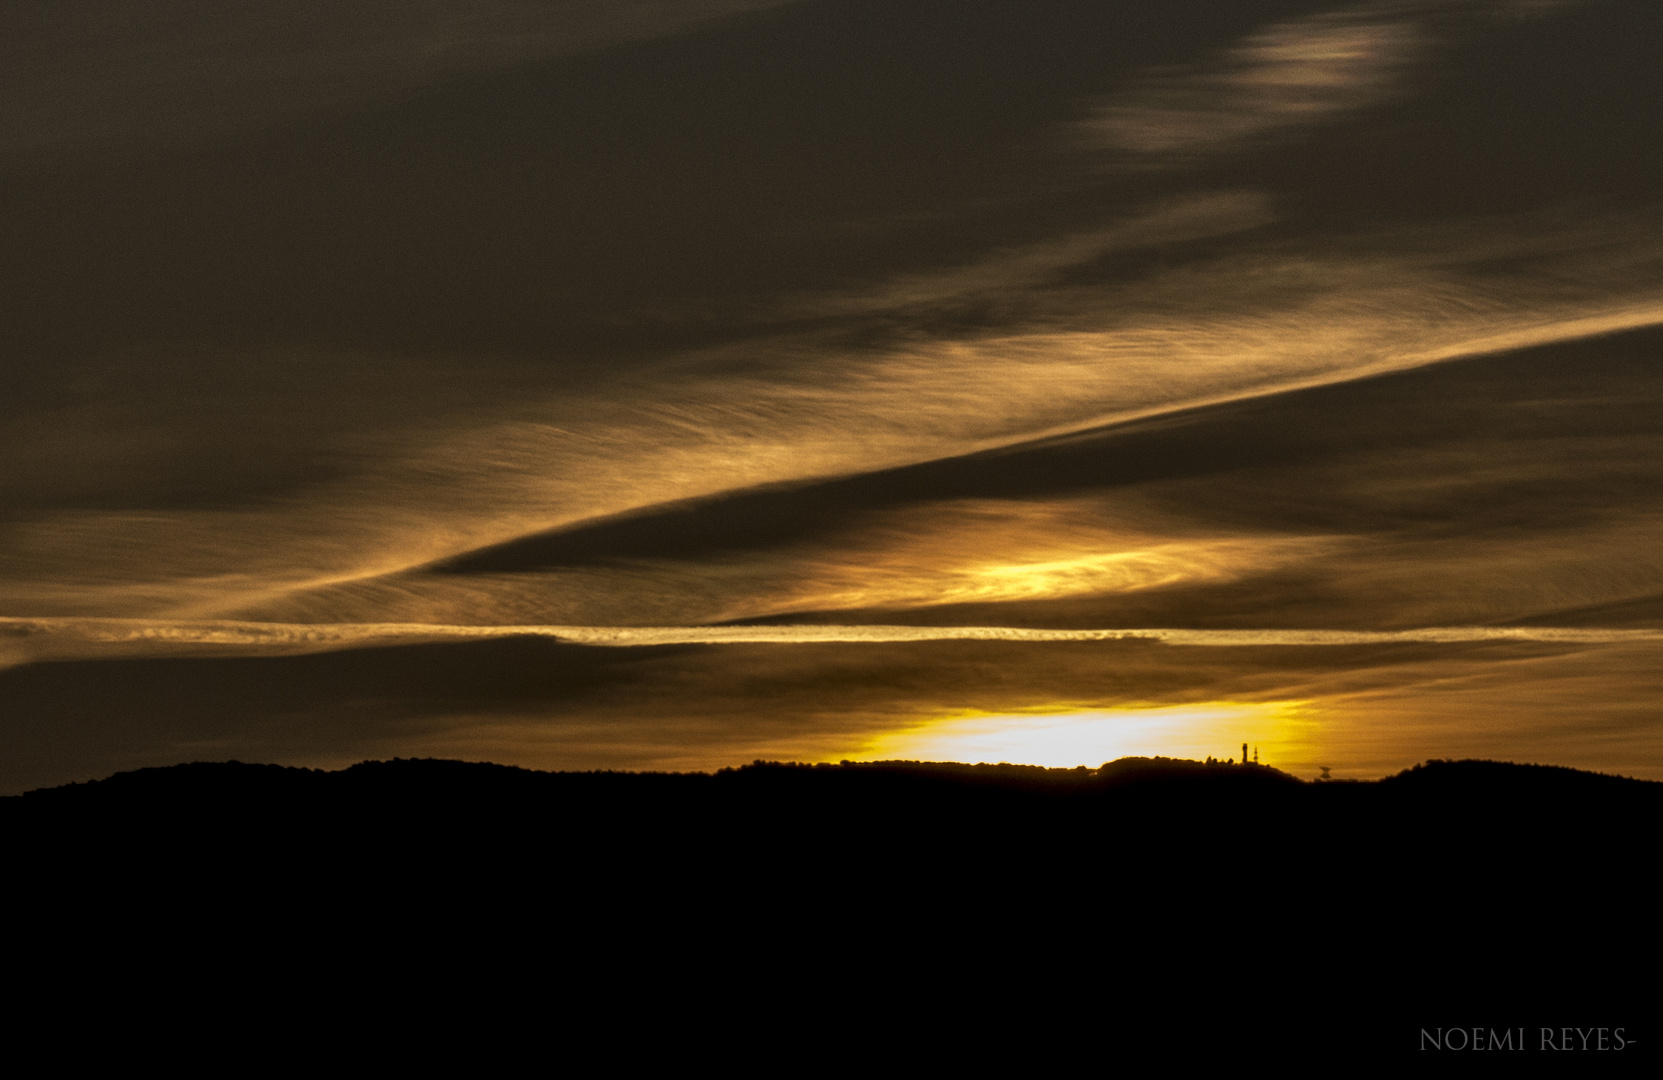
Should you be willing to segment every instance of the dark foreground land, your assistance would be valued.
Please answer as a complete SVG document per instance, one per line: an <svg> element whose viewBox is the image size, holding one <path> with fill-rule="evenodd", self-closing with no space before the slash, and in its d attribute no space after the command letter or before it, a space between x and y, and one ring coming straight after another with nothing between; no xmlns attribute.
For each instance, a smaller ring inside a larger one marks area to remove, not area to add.
<svg viewBox="0 0 1663 1080"><path fill-rule="evenodd" d="M315 859L348 858L356 867L462 857L495 875L536 874L566 863L639 865L647 857L690 871L768 862L777 871L843 862L851 873L876 859L944 870L961 858L1003 867L1009 882L1084 873L1132 858L1242 873L1274 867L1317 881L1395 859L1414 866L1561 867L1572 852L1601 852L1618 864L1650 856L1623 846L1650 837L1663 819L1663 784L1552 767L1480 761L1433 761L1376 782L1304 782L1267 766L1129 757L1094 770L908 762L803 765L760 762L715 773L547 773L500 765L428 759L365 762L337 772L234 762L154 768L0 799L0 823L19 847L46 858L66 844L123 858L241 861L292 851Z"/></svg>
<svg viewBox="0 0 1663 1080"><path fill-rule="evenodd" d="M661 1020L695 1016L706 1033L896 1023L901 1015L942 1008L971 1028L1021 1015L1090 1041L1130 1027L1192 1047L1226 1045L1268 1025L1304 1050L1413 1050L1421 1028L1489 1026L1540 1053L1541 1026L1622 1027L1630 1058L1656 1040L1656 829L1663 820L1663 785L1543 766L1434 761L1375 783L1306 783L1266 767L1129 758L1093 771L913 763L753 766L711 774L547 773L434 759L369 762L336 772L233 763L151 769L0 800L12 896L69 948L91 939L109 956L155 947L176 957L215 941L228 959L216 979L234 987L275 965L349 963L358 979L394 980L445 997L459 985L430 966L472 965L467 984L502 988L508 970L583 997L587 1024L614 1007Z"/></svg>

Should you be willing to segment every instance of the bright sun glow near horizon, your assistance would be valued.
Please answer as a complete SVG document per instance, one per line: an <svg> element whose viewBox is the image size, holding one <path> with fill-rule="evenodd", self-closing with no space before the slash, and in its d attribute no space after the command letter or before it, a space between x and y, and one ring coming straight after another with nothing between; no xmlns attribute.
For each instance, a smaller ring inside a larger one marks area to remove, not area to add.
<svg viewBox="0 0 1663 1080"><path fill-rule="evenodd" d="M923 760L1025 764L1053 767L1096 766L1125 756L1150 756L1199 759L1210 757L1239 759L1243 742L1258 750L1261 763L1284 767L1312 760L1315 721L1303 702L1209 702L1176 706L1086 710L1054 713L968 714L930 722L877 737L848 760Z"/></svg>

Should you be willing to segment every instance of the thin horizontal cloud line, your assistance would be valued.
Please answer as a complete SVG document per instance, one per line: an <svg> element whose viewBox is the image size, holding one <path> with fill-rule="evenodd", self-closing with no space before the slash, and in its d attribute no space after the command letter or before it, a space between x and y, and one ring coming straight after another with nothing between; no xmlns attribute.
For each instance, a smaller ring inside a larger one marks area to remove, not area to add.
<svg viewBox="0 0 1663 1080"><path fill-rule="evenodd" d="M307 651L402 643L430 643L533 636L588 646L621 647L693 644L736 644L879 643L951 641L1067 642L1137 640L1180 646L1225 647L1264 646L1340 646L1403 643L1463 643L1508 641L1580 644L1663 642L1663 629L1457 626L1384 631L1309 629L1039 629L1012 627L861 625L810 625L615 627L548 625L502 625L480 626L407 623L304 624L231 621L171 621L120 619L0 617L0 640L47 643L55 639L102 644L219 645Z"/></svg>

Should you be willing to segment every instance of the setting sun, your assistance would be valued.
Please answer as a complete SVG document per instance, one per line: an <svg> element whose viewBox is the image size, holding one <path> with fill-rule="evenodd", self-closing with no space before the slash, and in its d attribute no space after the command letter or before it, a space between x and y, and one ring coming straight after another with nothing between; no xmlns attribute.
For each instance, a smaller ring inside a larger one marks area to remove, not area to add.
<svg viewBox="0 0 1663 1080"><path fill-rule="evenodd" d="M1237 758L1244 742L1257 750L1263 763L1280 765L1308 759L1313 721L1301 702L1246 703L1216 702L1191 705L1025 714L974 714L950 718L879 736L851 760L925 760L985 763L1013 762L1054 767L1095 766L1121 757L1141 756Z"/></svg>

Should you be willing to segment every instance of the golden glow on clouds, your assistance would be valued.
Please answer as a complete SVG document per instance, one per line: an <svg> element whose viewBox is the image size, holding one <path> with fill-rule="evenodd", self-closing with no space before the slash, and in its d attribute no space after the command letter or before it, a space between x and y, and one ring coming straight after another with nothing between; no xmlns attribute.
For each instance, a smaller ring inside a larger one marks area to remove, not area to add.
<svg viewBox="0 0 1663 1080"><path fill-rule="evenodd" d="M1292 548L1320 546L1320 541L1303 545L1298 541L1224 541L1163 544L1141 549L1078 554L1057 552L1020 562L967 560L958 564L950 551L935 565L908 566L896 559L863 566L811 567L820 577L794 590L784 610L824 610L1032 600L1137 591L1186 582L1226 580L1247 569L1273 565Z"/></svg>
<svg viewBox="0 0 1663 1080"><path fill-rule="evenodd" d="M1260 251L1100 290L1058 292L1056 318L980 337L930 339L863 352L810 336L764 338L700 353L442 429L427 425L367 449L358 472L265 502L228 508L91 511L68 508L0 525L0 610L11 614L200 618L264 615L287 596L394 574L481 546L659 504L762 485L897 467L1194 407L1663 322L1663 299L1651 280L1660 252L1632 221L1542 220L1519 241L1517 222L1474 226L1449 249L1390 253L1391 239L1356 239L1383 247L1375 255ZM1575 289L1543 273L1514 277L1488 269L1498 258L1523 259L1533 244L1539 261L1565 258ZM1062 561L1104 553L1019 554L995 566ZM944 586L973 594L1000 579L973 572ZM347 621L401 621L399 613L342 612ZM443 604L424 620L456 621ZM1097 566L1099 580L1129 568Z"/></svg>
<svg viewBox="0 0 1663 1080"><path fill-rule="evenodd" d="M1161 586L1195 578L1196 559L1183 557L1181 544L1136 551L1092 554L1040 562L973 567L967 572L977 583L969 592L946 594L956 600L960 594L969 598L1002 600L1057 597L1106 591L1128 591ZM1178 549L1174 553L1162 548Z"/></svg>
<svg viewBox="0 0 1663 1080"><path fill-rule="evenodd" d="M848 760L910 760L1032 764L1056 767L1095 766L1126 756L1158 756L1194 759L1213 757L1239 759L1241 742L1259 747L1261 764L1310 760L1316 721L1302 702L1247 703L1209 702L1189 705L993 715L975 714L948 718L878 736Z"/></svg>
<svg viewBox="0 0 1663 1080"><path fill-rule="evenodd" d="M888 513L836 539L837 545L788 553L778 568L780 585L760 589L749 610L736 610L723 619L789 612L1017 601L1139 591L1182 583L1222 582L1328 551L1336 542L1326 537L1184 535L1186 524L1139 506L1135 497L1017 501L968 499L936 502Z"/></svg>

